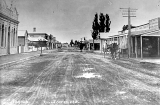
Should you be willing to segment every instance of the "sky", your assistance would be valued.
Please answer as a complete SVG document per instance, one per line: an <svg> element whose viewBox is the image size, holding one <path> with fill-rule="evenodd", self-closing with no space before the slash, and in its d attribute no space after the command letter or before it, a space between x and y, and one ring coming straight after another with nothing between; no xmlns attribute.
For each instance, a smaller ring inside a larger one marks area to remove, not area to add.
<svg viewBox="0 0 160 105"><path fill-rule="evenodd" d="M43 33L52 34L59 41L63 43L66 42L70 43L71 39L76 40L81 40L81 38L86 37L86 39L92 39L91 35L92 25L95 13L101 14L99 13L108 14L109 16L111 21L111 25L110 27L111 29L109 33L106 34L110 35L114 35L118 34L118 31L121 31L123 26L128 24L128 19L127 17L123 17L122 13L125 13L119 8L128 8L128 7L136 9L135 16L137 17L132 17L131 20L131 25L136 26L148 23L148 21L155 18L160 17L160 0L13 0L13 3L17 10L19 14L19 25L18 30L26 30L30 33L34 32L33 31L33 28L36 27L36 32ZM7 4L10 5L11 1L12 0L6 0Z"/></svg>

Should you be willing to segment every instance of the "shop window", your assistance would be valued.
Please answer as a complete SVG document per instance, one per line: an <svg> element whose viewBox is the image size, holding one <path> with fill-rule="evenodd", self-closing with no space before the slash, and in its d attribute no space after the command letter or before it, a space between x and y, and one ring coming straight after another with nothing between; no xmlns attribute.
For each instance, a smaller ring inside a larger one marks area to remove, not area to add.
<svg viewBox="0 0 160 105"><path fill-rule="evenodd" d="M94 43L94 50L100 50L100 43ZM93 43L90 43L90 49L92 49L93 45Z"/></svg>

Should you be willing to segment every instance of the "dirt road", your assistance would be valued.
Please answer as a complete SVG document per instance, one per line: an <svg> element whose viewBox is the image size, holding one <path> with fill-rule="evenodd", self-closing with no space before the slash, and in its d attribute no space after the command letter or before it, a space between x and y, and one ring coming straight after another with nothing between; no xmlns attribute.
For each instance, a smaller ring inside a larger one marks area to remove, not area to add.
<svg viewBox="0 0 160 105"><path fill-rule="evenodd" d="M0 70L1 87L0 92L0 99L1 105L160 105L160 71L159 69L160 65L154 65L154 68L148 65L143 64L143 65L132 62L121 60L113 61L102 56L94 54L89 53L69 52L60 52L56 54L50 54L43 56L37 58L33 60L24 62L13 66L4 68Z"/></svg>

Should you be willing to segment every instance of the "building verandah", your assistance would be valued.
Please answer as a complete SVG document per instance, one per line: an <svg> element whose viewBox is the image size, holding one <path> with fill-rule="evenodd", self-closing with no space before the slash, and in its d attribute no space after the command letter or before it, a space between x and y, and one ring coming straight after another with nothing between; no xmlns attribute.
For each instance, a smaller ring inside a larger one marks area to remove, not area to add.
<svg viewBox="0 0 160 105"><path fill-rule="evenodd" d="M146 24L141 25L136 27L132 29L131 30L130 39L128 39L128 32L124 32L119 35L119 37L121 37L122 36L124 38L127 40L125 40L123 40L120 38L120 47L122 47L122 45L121 43L123 43L127 44L126 50L127 48L127 51L129 46L130 48L130 53L131 57L141 58L146 57L160 57L160 17L157 18L149 20L150 21ZM127 34L127 37L125 38L125 34ZM129 43L127 42L129 41L130 42Z"/></svg>
<svg viewBox="0 0 160 105"><path fill-rule="evenodd" d="M138 58L139 56L140 58L147 57L160 57L160 30L156 31L155 31L151 33L146 33L142 34L134 35L131 36L131 56L134 57Z"/></svg>

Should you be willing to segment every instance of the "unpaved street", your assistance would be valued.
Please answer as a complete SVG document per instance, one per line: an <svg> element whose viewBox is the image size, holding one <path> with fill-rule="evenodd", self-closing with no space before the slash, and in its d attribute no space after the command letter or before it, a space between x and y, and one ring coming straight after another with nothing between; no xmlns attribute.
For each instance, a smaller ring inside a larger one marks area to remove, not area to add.
<svg viewBox="0 0 160 105"><path fill-rule="evenodd" d="M135 62L124 60L113 60L105 58L101 55L96 54L92 53L68 52L57 52L42 56L36 58L13 66L1 68L0 73L1 86L0 91L0 99L1 105L160 105L160 65L148 64L140 64Z"/></svg>

